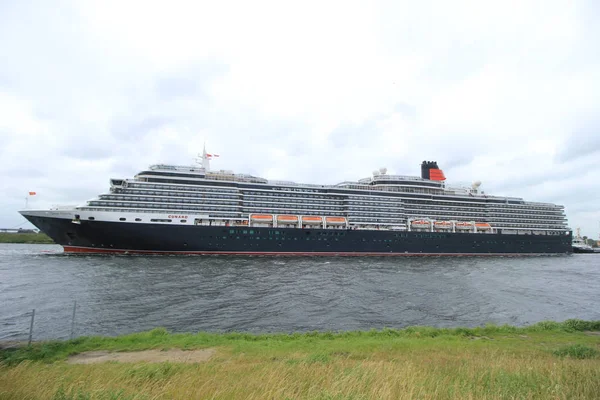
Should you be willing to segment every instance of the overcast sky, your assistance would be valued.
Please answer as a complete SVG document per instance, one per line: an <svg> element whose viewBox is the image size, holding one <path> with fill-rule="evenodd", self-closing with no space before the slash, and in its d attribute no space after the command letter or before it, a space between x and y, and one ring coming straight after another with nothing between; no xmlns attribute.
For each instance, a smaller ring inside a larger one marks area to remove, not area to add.
<svg viewBox="0 0 600 400"><path fill-rule="evenodd" d="M582 227L582 233L597 239L600 229L600 5L598 1L338 1L267 2L259 1L112 1L0 1L0 228L16 227L25 221L16 211L24 207L28 190L38 192L29 202L30 208L82 203L108 189L109 177L129 177L153 163L190 164L206 140L208 151L222 155L211 166L270 178L329 184L366 177L376 168L387 167L390 173L419 175L422 160L437 160L451 184L466 184L479 179L485 192L565 205L571 228Z"/></svg>

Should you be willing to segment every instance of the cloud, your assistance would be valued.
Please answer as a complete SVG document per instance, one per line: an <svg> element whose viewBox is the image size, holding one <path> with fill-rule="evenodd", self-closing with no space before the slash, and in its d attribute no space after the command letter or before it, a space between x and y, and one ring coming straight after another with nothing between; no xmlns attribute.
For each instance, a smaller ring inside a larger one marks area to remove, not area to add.
<svg viewBox="0 0 600 400"><path fill-rule="evenodd" d="M110 123L110 133L121 141L129 141L136 142L151 134L151 132L176 123L176 122L172 117L164 116L143 116L139 119L136 119L137 116L129 117L118 117Z"/></svg>
<svg viewBox="0 0 600 400"><path fill-rule="evenodd" d="M466 0L450 3L424 1L326 2L309 1L297 6L274 1L238 2L195 2L180 0L164 3L108 0L102 3L66 0L53 3L0 3L0 47L4 56L0 69L0 155L7 166L2 175L3 205L0 226L17 225L25 191L37 190L36 207L60 202L77 203L108 189L109 177L127 177L155 162L189 164L204 144L222 156L212 166L266 177L317 183L334 183L368 176L373 169L386 166L393 174L418 175L422 159L437 160L451 182L466 184L479 179L488 193L564 203L572 226L595 232L598 207L589 199L597 194L599 122L594 118L600 105L600 58L597 48L599 7L592 1L475 2Z"/></svg>
<svg viewBox="0 0 600 400"><path fill-rule="evenodd" d="M600 152L600 120L596 115L594 119L584 120L575 129L572 134L568 136L564 142L560 151L556 156L556 160L562 163L576 160L586 156L593 155Z"/></svg>
<svg viewBox="0 0 600 400"><path fill-rule="evenodd" d="M213 63L208 63L204 62L191 65L184 68L178 69L161 74L156 81L156 90L158 99L167 102L183 98L187 98L194 97L200 99L209 100L210 83L214 80L226 74L228 70L226 66Z"/></svg>

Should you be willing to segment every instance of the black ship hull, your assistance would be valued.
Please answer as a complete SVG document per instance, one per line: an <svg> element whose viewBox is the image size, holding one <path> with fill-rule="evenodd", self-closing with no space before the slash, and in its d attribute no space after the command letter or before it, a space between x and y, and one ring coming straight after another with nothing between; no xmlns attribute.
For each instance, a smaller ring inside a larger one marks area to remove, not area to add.
<svg viewBox="0 0 600 400"><path fill-rule="evenodd" d="M72 221L68 219L26 215L26 218L70 253L181 254L235 254L258 255L320 255L361 256L365 255L384 256L439 255L537 255L570 254L572 250L572 234L549 235L431 232L414 232L386 230L311 229L235 226L204 226L90 221Z"/></svg>
<svg viewBox="0 0 600 400"><path fill-rule="evenodd" d="M573 253L589 254L596 253L592 247L592 249L577 247L578 246L573 246L572 251L573 249Z"/></svg>

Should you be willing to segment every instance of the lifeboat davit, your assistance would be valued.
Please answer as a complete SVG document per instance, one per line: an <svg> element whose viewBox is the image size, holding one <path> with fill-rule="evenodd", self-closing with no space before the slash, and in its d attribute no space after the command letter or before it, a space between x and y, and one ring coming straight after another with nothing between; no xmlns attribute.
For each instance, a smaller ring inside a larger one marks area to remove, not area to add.
<svg viewBox="0 0 600 400"><path fill-rule="evenodd" d="M437 229L452 229L452 222L448 221L437 221L435 222L434 223L434 227Z"/></svg>
<svg viewBox="0 0 600 400"><path fill-rule="evenodd" d="M323 220L322 217L316 216L303 216L302 219L302 223L305 224L322 224Z"/></svg>
<svg viewBox="0 0 600 400"><path fill-rule="evenodd" d="M431 222L427 220L414 220L410 222L413 227L422 228L429 227L431 224Z"/></svg>
<svg viewBox="0 0 600 400"><path fill-rule="evenodd" d="M327 225L345 225L347 221L345 217L326 217L326 221Z"/></svg>
<svg viewBox="0 0 600 400"><path fill-rule="evenodd" d="M273 215L266 215L256 214L252 214L251 216L251 220L253 221L266 223L268 222L272 222L273 220Z"/></svg>
<svg viewBox="0 0 600 400"><path fill-rule="evenodd" d="M292 215L278 215L277 217L277 221L280 223L286 223L291 224L291 223L295 224L298 223L298 216Z"/></svg>
<svg viewBox="0 0 600 400"><path fill-rule="evenodd" d="M480 230L488 230L492 229L490 224L488 223L484 223L478 222L476 223L475 224L476 228Z"/></svg>
<svg viewBox="0 0 600 400"><path fill-rule="evenodd" d="M456 222L455 225L456 229L463 229L461 230L472 229L473 227L473 223L471 222L458 221L460 222Z"/></svg>

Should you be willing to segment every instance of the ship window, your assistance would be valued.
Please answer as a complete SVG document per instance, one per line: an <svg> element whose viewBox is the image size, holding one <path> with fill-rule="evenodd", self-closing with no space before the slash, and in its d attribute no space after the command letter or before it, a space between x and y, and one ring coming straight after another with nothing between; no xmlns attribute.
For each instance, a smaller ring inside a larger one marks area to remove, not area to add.
<svg viewBox="0 0 600 400"><path fill-rule="evenodd" d="M126 218L120 217L122 218L119 218L120 221L126 221Z"/></svg>
<svg viewBox="0 0 600 400"><path fill-rule="evenodd" d="M142 221L141 218L137 218L134 220L138 222Z"/></svg>
<svg viewBox="0 0 600 400"><path fill-rule="evenodd" d="M183 219L179 221L182 223L186 223L186 221L187 220Z"/></svg>
<svg viewBox="0 0 600 400"><path fill-rule="evenodd" d="M88 220L93 220L96 218L94 217L88 217Z"/></svg>

